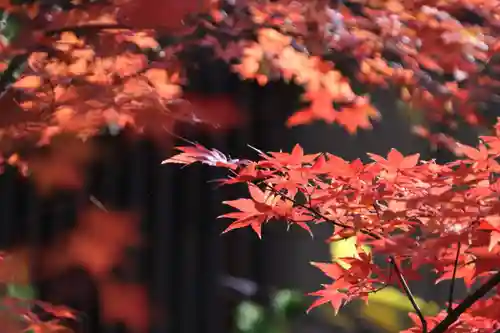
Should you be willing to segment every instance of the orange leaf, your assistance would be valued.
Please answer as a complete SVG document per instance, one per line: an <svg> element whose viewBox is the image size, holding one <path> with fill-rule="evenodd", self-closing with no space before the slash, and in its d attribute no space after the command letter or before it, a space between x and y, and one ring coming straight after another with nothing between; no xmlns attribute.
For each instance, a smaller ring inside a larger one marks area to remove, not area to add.
<svg viewBox="0 0 500 333"><path fill-rule="evenodd" d="M296 116L294 115L288 119L287 124L289 126L293 126L297 124L303 124L314 119L319 119L323 120L328 123L333 123L335 120L338 113L333 107L333 101L332 97L329 92L325 89L321 89L316 91L307 91L303 97L311 102L310 106L304 109L297 112L300 115Z"/></svg>
<svg viewBox="0 0 500 333"><path fill-rule="evenodd" d="M308 109L300 111L299 111L295 113L287 119L286 125L289 127L297 126L298 125L302 125L310 123L314 120L314 114Z"/></svg>
<svg viewBox="0 0 500 333"><path fill-rule="evenodd" d="M28 75L30 76L25 76L23 77L12 85L14 88L21 89L35 89L39 88L42 84L42 79L38 76L32 75Z"/></svg>
<svg viewBox="0 0 500 333"><path fill-rule="evenodd" d="M77 166L75 164L56 156L52 156L47 158L39 157L35 159L31 159L29 162L29 168L31 171L32 178L37 188L41 194L48 194L57 189L77 189L81 187L83 183L83 171Z"/></svg>
<svg viewBox="0 0 500 333"><path fill-rule="evenodd" d="M345 127L348 132L352 134L356 133L358 128L368 129L372 128L370 120L371 118L378 119L380 115L379 115L378 111L365 100L364 99L360 100L351 106L343 108L341 112L338 113L336 119L338 123Z"/></svg>
<svg viewBox="0 0 500 333"><path fill-rule="evenodd" d="M66 241L66 263L85 267L93 276L99 277L106 276L114 266L122 260L125 253L125 249L130 246L138 245L140 241L140 237L135 217L127 213L119 212L107 212L96 208L92 208L84 212L80 217L78 226L70 235Z"/></svg>

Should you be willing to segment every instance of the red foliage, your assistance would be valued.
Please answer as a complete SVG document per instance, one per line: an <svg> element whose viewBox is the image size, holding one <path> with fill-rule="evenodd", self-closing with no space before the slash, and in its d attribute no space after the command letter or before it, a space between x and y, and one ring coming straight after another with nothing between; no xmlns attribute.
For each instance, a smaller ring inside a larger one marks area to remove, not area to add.
<svg viewBox="0 0 500 333"><path fill-rule="evenodd" d="M469 288L475 283L481 285L459 304L449 304L449 310L425 319L413 316L417 326L407 332L455 333L462 332L493 333L499 327L500 275L497 268L500 261L500 181L497 177L500 173L500 130L494 136L482 136L477 148L464 145L458 147L465 158L445 164L438 164L434 161L419 161L419 154L404 156L393 148L386 157L369 153L371 162L364 164L359 160L349 162L330 154L305 155L298 144L291 154L259 152L259 160L229 160L219 152L209 150L199 145L191 148L190 159L177 160L176 155L165 162L188 164L198 162L229 169L229 178L220 180L221 184L246 183L249 190L249 197L223 202L237 210L220 216L236 220L225 231L250 226L261 238L261 227L268 223L281 221L291 225L297 224L306 229L318 223L330 223L335 229L329 241L356 236L357 257L342 259L348 263L348 267L334 263L313 263L334 281L312 295L318 297L310 308L329 302L335 310L354 299L367 299L368 294L395 282L394 277L413 279L418 277L417 271L423 267L430 267L437 275L436 281L463 279ZM392 274L381 264L374 261L372 255L388 256ZM223 163L206 162L210 154L218 156ZM368 254L363 246L372 248Z"/></svg>
<svg viewBox="0 0 500 333"><path fill-rule="evenodd" d="M176 122L205 123L220 128L238 125L242 120L233 101L219 96L212 98L189 94L183 98L181 88L187 81L185 74L185 52L201 47L213 49L213 58L222 60L243 79L254 79L261 84L278 79L293 81L306 89L304 97L311 105L291 116L286 124L293 126L320 120L341 125L350 133L371 128L371 122L381 117L367 96L373 86L401 89L401 98L416 112L424 113L417 124L420 130L434 121L453 128L462 120L475 126L487 123L482 105L492 101L492 96L497 93L498 13L492 2L443 1L436 3L427 1L407 2L396 1L350 0L344 4L324 0L298 1L149 1L115 0L110 2L76 2L69 9L56 11L46 6L6 6L11 13L19 17L23 28L18 38L5 45L1 57L10 76L20 61L7 62L15 56L26 56L28 66L13 85L0 85L0 91L15 89L17 96L13 96L29 117L11 117L1 128L2 138L31 139L44 142L56 133L71 132L82 138L92 136L103 126L121 127L130 126L140 131L174 129ZM418 130L423 136L433 139L435 135ZM365 84L364 92L352 87ZM432 140L433 144L447 144L440 140ZM168 42L161 39L166 33Z"/></svg>

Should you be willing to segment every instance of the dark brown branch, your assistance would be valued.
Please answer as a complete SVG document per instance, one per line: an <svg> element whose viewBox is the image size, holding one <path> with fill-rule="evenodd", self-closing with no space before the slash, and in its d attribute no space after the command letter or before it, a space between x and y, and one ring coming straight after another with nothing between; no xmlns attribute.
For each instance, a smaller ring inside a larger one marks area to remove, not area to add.
<svg viewBox="0 0 500 333"><path fill-rule="evenodd" d="M459 241L457 244L457 250L454 265L452 278L450 286L449 295L449 301L447 312L448 310L448 315L453 309L454 290L455 286L456 280L456 275L458 264L460 253L461 248L461 244Z"/></svg>
<svg viewBox="0 0 500 333"><path fill-rule="evenodd" d="M497 272L486 282L482 285L474 292L470 294L454 309L436 326L428 333L445 333L452 324L459 319L460 315L470 308L473 304L484 296L495 287L500 283L500 272Z"/></svg>
<svg viewBox="0 0 500 333"><path fill-rule="evenodd" d="M423 314L420 308L417 303L415 298L404 277L393 256L389 257L390 262L394 269L404 291L421 322L422 326L423 333L428 333L427 323Z"/></svg>

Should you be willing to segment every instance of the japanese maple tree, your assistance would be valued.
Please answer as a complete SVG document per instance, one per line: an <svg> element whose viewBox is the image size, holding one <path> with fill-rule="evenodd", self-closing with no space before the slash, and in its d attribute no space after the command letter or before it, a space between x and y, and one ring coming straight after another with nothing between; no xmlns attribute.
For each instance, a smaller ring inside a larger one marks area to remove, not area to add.
<svg viewBox="0 0 500 333"><path fill-rule="evenodd" d="M336 312L345 304L356 299L367 300L369 294L396 283L405 292L415 309L415 313L410 314L416 326L405 332L426 333L463 332L492 333L500 329L500 273L498 269L500 261L500 207L498 198L500 193L500 123L497 123L494 135L480 137L480 143L475 147L459 145L464 159L442 164L432 161L421 161L418 154L404 156L393 148L386 157L368 153L371 161L367 163L357 160L350 162L329 153L306 154L298 144L291 153L258 151L258 159L254 161L230 159L217 150L210 150L200 145L179 147L180 153L163 162L188 165L196 162L227 169L229 173L227 178L218 180L221 185L245 184L250 196L223 202L234 210L220 217L234 219L225 232L250 226L260 238L265 224L282 222L290 226L296 225L311 233L314 225L320 223L332 224L334 231L328 242L355 237L356 256L347 258L340 258L343 262L311 263L334 281L310 295L317 297L310 309L328 302ZM418 270L430 266L437 276L436 282L451 279L448 308L434 317L425 317L415 301L406 280L419 278ZM454 287L457 279L463 279L471 293L462 300L455 300ZM373 260L375 255L386 257L386 265Z"/></svg>
<svg viewBox="0 0 500 333"><path fill-rule="evenodd" d="M42 195L58 188L80 189L85 167L96 151L82 144L107 126L112 132L127 126L138 132L173 130L178 122L219 126L238 110L229 102L206 99L181 92L188 82L187 67L197 67L184 61L192 50L211 49L213 60L222 60L243 80L254 80L263 86L272 80L292 81L304 88L303 98L309 105L293 114L286 122L290 127L318 120L339 124L350 133L369 128L381 115L371 101L370 93L377 88L396 89L420 120L414 131L438 143L450 143L449 138L432 134L465 122L472 125L487 125L498 95L499 8L495 1L439 0L400 1L356 0L265 1L259 0L203 1L202 13L192 13L180 24L166 21L160 13L168 11L168 1L111 0L107 1L68 0L42 1L0 1L0 70L0 106L0 151L6 161L32 177ZM411 293L406 284L419 267L430 265L442 279L463 278L469 286L477 282L483 285L457 305L450 296L449 309L434 318L425 318L415 304L417 332L491 332L498 328L498 297L481 298L490 291L497 294L500 229L500 211L495 199L499 190L497 158L500 154L498 126L496 135L483 137L478 149L451 143L466 159L441 165L432 161L420 163L417 155L405 157L393 149L386 158L370 154L373 163L349 162L329 154L305 155L299 145L290 153L259 153L259 161L235 160L201 146L182 147L182 153L166 161L185 164L198 162L230 169L231 176L221 184L246 183L251 197L225 202L237 210L224 216L235 220L227 230L250 226L260 237L262 225L276 219L295 224L310 232L311 223L329 223L336 227L331 241L356 236L358 256L344 259L347 264L315 263L335 282L314 294L319 297L312 307L329 302L336 309L355 298L366 299L367 295L393 282L395 276L411 300ZM146 330L147 313L134 313L122 307L123 302L109 301L119 295L144 302L144 291L108 279L111 266L121 260L123 247L139 242L131 235L129 218L101 210L83 213L78 229L46 250L53 272L78 263L86 267L102 286L106 320L129 318L136 331ZM97 217L107 219L114 246L94 245ZM51 145L49 152L24 157L21 141L37 147ZM371 258L375 253L388 256L388 268L376 265ZM75 316L70 312L46 305L46 310L64 318ZM34 315L30 324L58 327L56 322L40 322ZM216 117L221 108L226 114ZM362 250L368 244L372 252ZM26 315L24 306L18 314Z"/></svg>

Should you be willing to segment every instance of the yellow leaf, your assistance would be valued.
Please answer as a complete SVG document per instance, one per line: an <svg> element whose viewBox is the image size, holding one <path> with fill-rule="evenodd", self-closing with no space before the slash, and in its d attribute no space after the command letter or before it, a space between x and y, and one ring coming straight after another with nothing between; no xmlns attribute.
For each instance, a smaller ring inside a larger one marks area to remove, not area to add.
<svg viewBox="0 0 500 333"><path fill-rule="evenodd" d="M365 318L376 324L378 326L391 333L395 333L399 332L403 329L403 325L400 318L401 318L399 311L395 310L395 309L385 305L379 305L375 306L365 306L362 308L362 312Z"/></svg>
<svg viewBox="0 0 500 333"><path fill-rule="evenodd" d="M159 48L159 43L153 38L143 33L138 33L134 35L126 37L126 40L135 44L140 48L143 49L155 49Z"/></svg>
<svg viewBox="0 0 500 333"><path fill-rule="evenodd" d="M330 243L330 251L333 261L337 263L344 268L349 269L350 265L341 259L338 258L359 258L358 251L359 246L357 243L357 236L353 236L348 238L344 239L335 240ZM361 245L361 249L368 254L370 251L370 247Z"/></svg>
<svg viewBox="0 0 500 333"><path fill-rule="evenodd" d="M379 326L389 332L394 333L400 332L403 328L402 323L397 319L402 317L409 312L414 312L414 309L406 295L399 290L393 287L387 287L379 291L369 294L367 304L363 303L361 309L366 318ZM427 302L420 298L416 297L415 300L419 307L425 315L435 315L440 311L439 306L433 302Z"/></svg>
<svg viewBox="0 0 500 333"><path fill-rule="evenodd" d="M168 81L168 75L165 69L153 68L148 70L147 70L144 76L148 78L153 84L160 84L167 83Z"/></svg>
<svg viewBox="0 0 500 333"><path fill-rule="evenodd" d="M369 295L368 300L369 304L386 305L397 309L406 312L413 312L414 309L410 302L408 298L404 293L393 287L387 287L377 292L373 293ZM428 302L416 296L415 300L417 304L424 314L432 315L436 314L440 310L437 304L433 302Z"/></svg>
<svg viewBox="0 0 500 333"><path fill-rule="evenodd" d="M181 91L181 90L180 86L171 84L156 84L155 87L156 87L156 91L160 97L167 99L172 99L180 95Z"/></svg>
<svg viewBox="0 0 500 333"><path fill-rule="evenodd" d="M19 80L13 84L13 87L19 89L35 89L39 88L42 84L42 79L38 76L33 75L29 75L23 77Z"/></svg>
<svg viewBox="0 0 500 333"><path fill-rule="evenodd" d="M54 113L54 117L59 124L63 124L68 122L68 121L72 119L75 114L75 110L70 107L66 106L60 106Z"/></svg>
<svg viewBox="0 0 500 333"><path fill-rule="evenodd" d="M82 41L78 39L78 37L72 32L64 32L61 34L60 41L61 43L73 45L78 45L82 43Z"/></svg>
<svg viewBox="0 0 500 333"><path fill-rule="evenodd" d="M86 73L88 69L87 61L85 59L81 58L82 59L79 59L75 62L68 66L68 71L69 69L70 74L77 75L82 75Z"/></svg>

